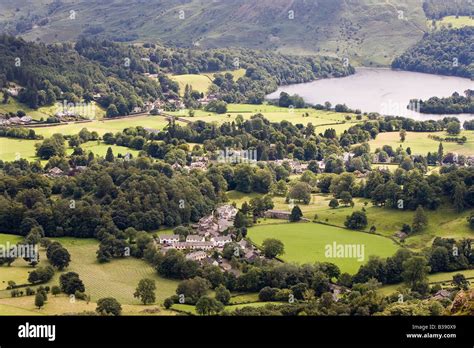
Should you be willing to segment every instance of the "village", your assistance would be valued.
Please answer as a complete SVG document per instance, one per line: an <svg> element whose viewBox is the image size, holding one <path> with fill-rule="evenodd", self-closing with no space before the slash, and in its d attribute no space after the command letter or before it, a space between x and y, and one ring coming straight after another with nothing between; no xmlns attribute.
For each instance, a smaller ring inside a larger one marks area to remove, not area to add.
<svg viewBox="0 0 474 348"><path fill-rule="evenodd" d="M220 255L227 244L235 242L240 251L236 250L238 254L243 256L245 260L252 262L259 258L263 258L260 251L253 245L244 239L236 241L236 236L229 232L234 223L235 216L237 215L238 209L232 205L227 204L219 207L211 214L200 219L198 223L191 226L195 234L187 235L185 238L176 234L165 234L159 235L156 239L156 243L161 253L165 254L169 250L173 249L182 251L186 253L186 259L198 262L202 265L210 264L217 266L228 272L238 273L237 269L233 269L231 263Z"/></svg>

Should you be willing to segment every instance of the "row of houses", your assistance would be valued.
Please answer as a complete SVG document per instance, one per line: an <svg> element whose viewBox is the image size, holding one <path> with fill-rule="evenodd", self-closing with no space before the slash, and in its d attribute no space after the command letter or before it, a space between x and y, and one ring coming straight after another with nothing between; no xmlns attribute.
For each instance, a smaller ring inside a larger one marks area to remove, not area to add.
<svg viewBox="0 0 474 348"><path fill-rule="evenodd" d="M87 169L87 166L76 166L72 168L71 168L66 172L61 169L57 167L54 167L48 170L44 175L45 176L51 178L57 178L65 176L74 176L74 175L83 171Z"/></svg>
<svg viewBox="0 0 474 348"><path fill-rule="evenodd" d="M32 117L28 116L19 117L17 116L9 118L8 119L3 117L0 114L0 126L21 125L25 125L29 124L33 121Z"/></svg>
<svg viewBox="0 0 474 348"><path fill-rule="evenodd" d="M222 258L222 256L218 256L217 258L211 257L208 252L202 250L194 251L186 254L185 259L195 261L201 263L202 265L207 264L221 267L225 271L234 273L239 271L233 269L231 263L227 260ZM252 262L261 257L260 252L256 249L249 243L243 239L237 243L243 252L243 257L248 261Z"/></svg>
<svg viewBox="0 0 474 348"><path fill-rule="evenodd" d="M170 246L175 249L180 250L184 250L188 249L193 250L210 250L216 248L222 248L228 243L232 242L231 236L219 236L213 237L208 241L206 241L205 237L200 235L191 235L187 236L185 242L180 242L180 235L160 235L159 240L160 244Z"/></svg>
<svg viewBox="0 0 474 348"><path fill-rule="evenodd" d="M233 225L233 222L238 212L238 209L231 205L224 205L219 207L211 214L205 217L201 218L197 224L193 225L193 227L199 235L206 237L212 236L216 237Z"/></svg>
<svg viewBox="0 0 474 348"><path fill-rule="evenodd" d="M219 96L214 94L209 94L211 95L205 96L199 100L198 98L198 102L203 106L207 106L210 102L215 101L217 101L219 98Z"/></svg>
<svg viewBox="0 0 474 348"><path fill-rule="evenodd" d="M183 166L178 163L174 163L171 167L175 170L179 170L183 169L187 171L193 170L194 169L201 170L203 171L207 169L209 162L208 158L206 157L197 157L192 159L191 163L188 165Z"/></svg>

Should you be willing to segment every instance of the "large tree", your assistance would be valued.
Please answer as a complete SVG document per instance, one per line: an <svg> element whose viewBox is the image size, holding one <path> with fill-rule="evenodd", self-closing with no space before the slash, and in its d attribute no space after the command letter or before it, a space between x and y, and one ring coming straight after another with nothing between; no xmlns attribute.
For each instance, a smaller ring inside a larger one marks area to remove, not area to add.
<svg viewBox="0 0 474 348"><path fill-rule="evenodd" d="M414 288L421 283L426 282L427 276L431 269L428 264L427 260L422 256L414 256L409 259L403 263L403 270L402 277L404 281L410 288Z"/></svg>
<svg viewBox="0 0 474 348"><path fill-rule="evenodd" d="M368 224L366 213L362 211L356 211L351 214L351 215L346 217L345 226L348 228L356 230L360 230L366 228Z"/></svg>
<svg viewBox="0 0 474 348"><path fill-rule="evenodd" d="M155 281L151 279L143 279L141 280L140 280L135 292L134 295L135 298L139 298L141 302L145 305L153 303L156 301L156 294L155 296L156 285Z"/></svg>
<svg viewBox="0 0 474 348"><path fill-rule="evenodd" d="M210 315L217 314L223 310L224 308L223 304L217 300L206 296L204 296L200 298L196 304L196 310L198 314L203 315Z"/></svg>
<svg viewBox="0 0 474 348"><path fill-rule="evenodd" d="M75 291L81 292L85 292L85 287L81 279L80 279L78 274L74 272L67 272L69 273L62 274L59 279L61 290L65 293L69 295L74 294L77 292Z"/></svg>
<svg viewBox="0 0 474 348"><path fill-rule="evenodd" d="M102 315L114 316L118 316L121 314L122 310L121 304L114 298L110 297L106 298L103 298L99 299L97 303L96 312Z"/></svg>
<svg viewBox="0 0 474 348"><path fill-rule="evenodd" d="M416 209L415 214L413 220L412 226L412 230L415 232L419 232L423 230L427 227L428 223L428 218L422 206L421 205Z"/></svg>
<svg viewBox="0 0 474 348"><path fill-rule="evenodd" d="M303 216L303 214L299 206L297 205L295 206L294 206L291 212L289 220L291 222L299 222Z"/></svg>
<svg viewBox="0 0 474 348"><path fill-rule="evenodd" d="M267 239L265 239L262 244L263 250L265 257L270 258L274 258L280 255L284 254L284 244L279 240L271 238Z"/></svg>

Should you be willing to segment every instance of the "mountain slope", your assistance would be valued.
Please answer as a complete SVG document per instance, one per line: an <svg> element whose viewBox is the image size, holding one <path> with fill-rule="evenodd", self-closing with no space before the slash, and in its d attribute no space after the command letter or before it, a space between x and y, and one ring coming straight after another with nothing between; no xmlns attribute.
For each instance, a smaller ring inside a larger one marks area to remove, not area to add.
<svg viewBox="0 0 474 348"><path fill-rule="evenodd" d="M393 59L418 41L426 29L425 18L420 0L230 0L53 0L20 0L13 6L10 0L0 0L0 29L13 34L20 34L30 40L38 39L48 42L74 40L81 34L103 36L119 41L160 41L180 46L199 45L204 48L229 47L234 46L276 50L285 53L307 54L316 53L351 58L351 63L388 65Z"/></svg>
<svg viewBox="0 0 474 348"><path fill-rule="evenodd" d="M394 68L412 71L464 77L474 79L474 27L465 27L465 28L449 30L442 30L426 35L422 40L399 57L395 59L391 66Z"/></svg>

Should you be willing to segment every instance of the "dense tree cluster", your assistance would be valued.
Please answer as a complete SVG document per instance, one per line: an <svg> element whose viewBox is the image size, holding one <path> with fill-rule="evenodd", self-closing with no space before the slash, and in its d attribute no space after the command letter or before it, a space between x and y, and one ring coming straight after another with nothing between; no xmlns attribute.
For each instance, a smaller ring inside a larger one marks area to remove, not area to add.
<svg viewBox="0 0 474 348"><path fill-rule="evenodd" d="M442 114L451 114L470 113L474 113L474 91L470 90L465 91L465 97L456 92L450 97L442 98L432 97L425 101L419 100L411 100L410 104L412 105L416 102L419 106L419 110L421 113Z"/></svg>
<svg viewBox="0 0 474 348"><path fill-rule="evenodd" d="M212 181L205 174L191 177L175 173L162 163L152 163L144 159L109 163L104 160L88 160L88 156L82 155L83 160L94 169L73 176L51 179L42 175L36 165L21 161L2 165L0 208L0 229L16 234L27 234L33 223L41 226L46 236L55 236L95 237L102 239L112 236L125 240L124 231L131 226L139 230L151 231L165 225L173 226L197 221L212 210L220 198ZM215 179L219 179L219 174L214 174ZM225 180L221 176L219 182Z"/></svg>
<svg viewBox="0 0 474 348"><path fill-rule="evenodd" d="M472 3L468 0L450 0L449 2L442 0L425 0L423 3L423 9L427 18L434 19L440 19L446 16L470 16L474 15L474 9Z"/></svg>
<svg viewBox="0 0 474 348"><path fill-rule="evenodd" d="M4 127L0 127L0 137L4 137L22 139L38 140L44 138L41 136L36 134L34 130L35 129L18 128Z"/></svg>
<svg viewBox="0 0 474 348"><path fill-rule="evenodd" d="M411 287L420 285L419 282L427 280L418 274L418 278L414 278L410 271L416 271L416 267L423 265L430 267L426 271L418 272L423 274L442 272L449 272L468 269L474 264L474 257L471 252L472 239L465 239L457 241L453 239L445 239L437 237L430 248L420 256L412 253L406 249L400 249L394 256L384 259L373 257L369 259L368 263L362 266L353 278L354 282L361 283L365 282L373 278L384 284L395 284L403 281L408 282ZM414 264L410 265L411 260Z"/></svg>
<svg viewBox="0 0 474 348"><path fill-rule="evenodd" d="M98 62L100 57L107 56L114 57L112 48L117 47L111 44L80 40L76 45L76 50L70 44L52 45L36 44L6 35L1 35L0 40L0 87L4 87L7 82L14 82L23 87L18 96L19 101L34 109L44 105L52 105L58 100L65 100L72 103L83 101L90 102L95 94L101 94L100 104L106 108L113 103L121 110L125 112L132 110L134 106L142 105L144 100L160 96L162 92L160 84L145 77L134 66L126 67L124 61L116 61L108 65L102 62ZM86 57L86 53L92 55L93 50L95 61Z"/></svg>
<svg viewBox="0 0 474 348"><path fill-rule="evenodd" d="M474 27L470 26L464 28L448 30L445 29L424 35L423 39L413 47L409 49L402 55L394 60L392 64L392 68L399 69L445 75L452 75L474 79L474 53L471 51L474 44Z"/></svg>

